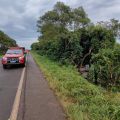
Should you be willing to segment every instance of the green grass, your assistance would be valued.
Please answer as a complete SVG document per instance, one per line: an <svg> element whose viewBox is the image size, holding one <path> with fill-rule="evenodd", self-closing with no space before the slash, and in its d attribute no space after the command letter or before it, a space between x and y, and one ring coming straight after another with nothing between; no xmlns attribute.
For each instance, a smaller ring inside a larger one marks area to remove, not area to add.
<svg viewBox="0 0 120 120"><path fill-rule="evenodd" d="M98 87L90 83L85 79L80 76L76 69L72 66L63 66L58 63L51 60L44 56L41 56L35 52L32 51L32 54L37 63L40 67L47 79L50 86L55 92L59 99L67 115L69 120L120 120L120 94L118 93L110 93L104 90L100 87Z"/></svg>
<svg viewBox="0 0 120 120"><path fill-rule="evenodd" d="M0 59L2 56L2 54L0 54Z"/></svg>

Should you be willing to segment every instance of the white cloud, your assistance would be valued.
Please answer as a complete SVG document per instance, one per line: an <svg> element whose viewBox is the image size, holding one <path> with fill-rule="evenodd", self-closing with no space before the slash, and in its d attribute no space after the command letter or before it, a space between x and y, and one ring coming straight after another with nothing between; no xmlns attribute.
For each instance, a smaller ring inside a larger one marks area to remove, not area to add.
<svg viewBox="0 0 120 120"><path fill-rule="evenodd" d="M26 4L24 14L23 12L24 16L31 17L35 18L36 19L41 15L45 13L43 12L50 10L53 6L56 1L57 0L52 0L52 3L51 0L28 0Z"/></svg>
<svg viewBox="0 0 120 120"><path fill-rule="evenodd" d="M14 28L21 30L26 30L26 27L22 25L17 24L13 26L15 27Z"/></svg>
<svg viewBox="0 0 120 120"><path fill-rule="evenodd" d="M76 7L83 6L91 19L93 20L91 21L97 22L95 21L107 20L111 18L115 18L120 19L119 12L120 14L120 1L118 0L95 0L0 0L0 29L4 30L8 34L14 38L21 39L21 41L25 41L27 40L23 38L27 38L30 42L33 38L37 38L38 34L36 32L36 22L39 16L43 15L45 12L52 9L54 5L57 1L61 1L68 5L69 5L74 8Z"/></svg>
<svg viewBox="0 0 120 120"><path fill-rule="evenodd" d="M15 22L16 20L17 18L17 20L21 19L17 12L11 7L10 7L6 9L8 10L7 11L2 8L0 8L0 17L1 15L0 21L0 25L3 26L4 26L12 22Z"/></svg>
<svg viewBox="0 0 120 120"><path fill-rule="evenodd" d="M37 42L36 38L20 38L22 39L17 41L17 44L18 42L19 46L23 46L28 49L30 49L31 44L35 42Z"/></svg>

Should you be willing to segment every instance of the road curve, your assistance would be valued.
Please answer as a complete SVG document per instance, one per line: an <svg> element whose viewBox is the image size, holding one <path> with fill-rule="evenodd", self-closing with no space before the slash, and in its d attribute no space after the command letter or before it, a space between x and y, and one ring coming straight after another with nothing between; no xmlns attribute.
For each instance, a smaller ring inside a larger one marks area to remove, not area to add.
<svg viewBox="0 0 120 120"><path fill-rule="evenodd" d="M0 62L0 120L8 120L9 117L13 106L13 104L15 97L19 82L23 68L22 68L18 66L14 67L10 67L10 68L4 70L2 67L2 65Z"/></svg>

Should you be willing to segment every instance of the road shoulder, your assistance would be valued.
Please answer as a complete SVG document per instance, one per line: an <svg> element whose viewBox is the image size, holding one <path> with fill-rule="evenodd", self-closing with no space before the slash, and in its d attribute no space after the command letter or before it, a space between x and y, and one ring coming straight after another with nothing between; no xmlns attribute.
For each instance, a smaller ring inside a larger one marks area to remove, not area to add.
<svg viewBox="0 0 120 120"><path fill-rule="evenodd" d="M23 112L24 112L22 116L23 120L65 120L65 115L59 103L56 98L56 97L51 89L50 89L48 84L44 77L43 73L41 71L36 64L31 55L29 55L28 58L28 62L26 74L26 84L24 98L23 98L25 103Z"/></svg>

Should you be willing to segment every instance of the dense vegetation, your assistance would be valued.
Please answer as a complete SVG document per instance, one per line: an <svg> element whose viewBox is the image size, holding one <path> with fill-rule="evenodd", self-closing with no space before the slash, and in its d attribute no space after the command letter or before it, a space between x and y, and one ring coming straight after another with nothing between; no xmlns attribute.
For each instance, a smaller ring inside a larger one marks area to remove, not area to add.
<svg viewBox="0 0 120 120"><path fill-rule="evenodd" d="M66 65L61 65L61 63L55 62L51 60L47 57L39 55L39 51L37 54L35 50L35 52L32 52L33 56L40 67L44 73L51 87L55 92L61 101L61 103L64 107L67 114L69 120L120 120L120 94L118 93L115 94L113 93L108 92L104 90L100 87L98 87L90 83L86 80L80 76L75 67L71 66L72 65L64 66Z"/></svg>
<svg viewBox="0 0 120 120"><path fill-rule="evenodd" d="M16 41L11 38L3 32L1 30L0 32L0 53L5 50L9 47L14 46L16 46Z"/></svg>
<svg viewBox="0 0 120 120"><path fill-rule="evenodd" d="M89 76L88 78L93 81L93 82L97 84L101 84L103 86L107 87L109 91L109 88L112 88L113 91L117 91L116 90L120 91L120 45L118 44L116 44L113 49L108 48L106 49L101 49L98 53L93 55L91 60L92 64L90 69Z"/></svg>
<svg viewBox="0 0 120 120"><path fill-rule="evenodd" d="M41 35L39 38L39 42L37 43L33 43L31 47L32 47L33 50L38 50L41 55L46 55L53 59L62 63L63 64L70 64L74 65L80 70L83 66L88 65L90 66L89 75L88 79L96 84L101 85L107 88L111 88L115 87L119 88L120 84L120 45L117 45L116 41L116 37L120 34L119 33L120 24L118 20L112 19L108 22L104 22L102 21L94 25L90 20L82 7L77 8L73 9L61 2L56 2L58 3L54 6L53 10L47 12L42 16L39 19L37 24L38 26L38 33L39 31Z"/></svg>

